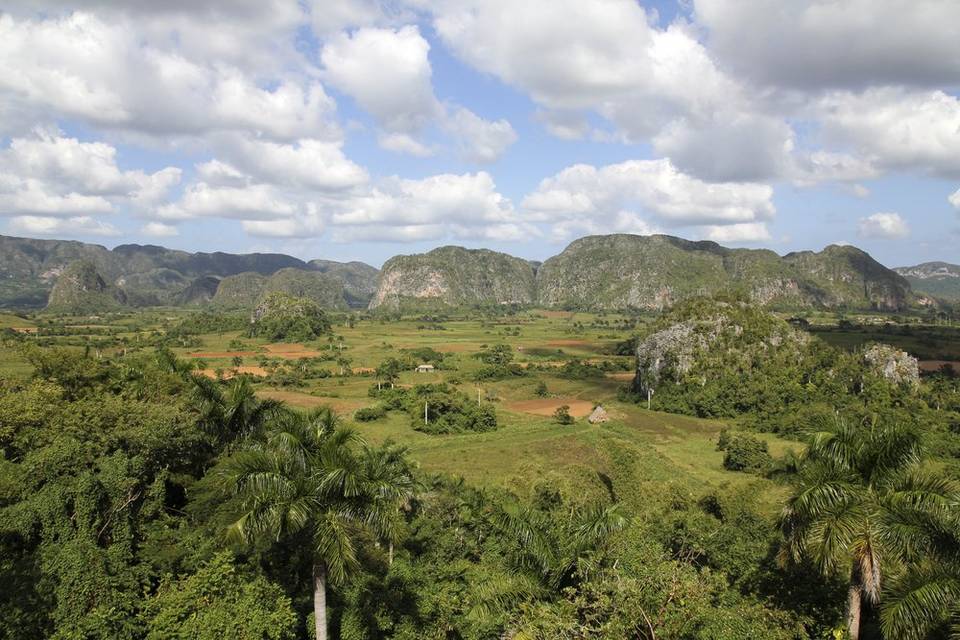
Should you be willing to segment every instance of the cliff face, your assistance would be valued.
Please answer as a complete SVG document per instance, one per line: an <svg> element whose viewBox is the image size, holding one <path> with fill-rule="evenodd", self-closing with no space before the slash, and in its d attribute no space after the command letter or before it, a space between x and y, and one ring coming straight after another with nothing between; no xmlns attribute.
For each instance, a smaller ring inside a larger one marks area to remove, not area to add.
<svg viewBox="0 0 960 640"><path fill-rule="evenodd" d="M116 309L127 302L127 297L123 290L108 284L97 270L96 265L86 260L78 260L68 265L58 276L49 297L47 310L56 313L87 314Z"/></svg>
<svg viewBox="0 0 960 640"><path fill-rule="evenodd" d="M436 304L450 306L501 304L532 304L536 302L536 285L533 267L527 261L504 254L487 250L471 250L460 247L442 247L427 253L407 256L396 256L385 263L380 273L377 290L370 303L371 310L379 307L398 308L412 304Z"/></svg>
<svg viewBox="0 0 960 640"><path fill-rule="evenodd" d="M686 299L732 289L742 291L753 301L764 306L791 308L853 308L895 310L908 306L914 300L909 285L904 279L856 248L831 246L819 253L803 252L780 257L772 251L762 250L729 249L712 242L693 242L669 236L639 236L618 234L583 238L572 243L560 254L546 261L537 272L538 299L541 305L558 307L614 309L628 307L657 310Z"/></svg>

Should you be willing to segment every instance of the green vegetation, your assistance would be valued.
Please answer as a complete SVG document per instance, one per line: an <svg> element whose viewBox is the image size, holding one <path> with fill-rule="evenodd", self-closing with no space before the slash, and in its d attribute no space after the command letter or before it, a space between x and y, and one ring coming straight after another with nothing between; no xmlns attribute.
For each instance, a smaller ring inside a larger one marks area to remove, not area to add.
<svg viewBox="0 0 960 640"><path fill-rule="evenodd" d="M688 302L661 316L485 309L410 316L325 313L322 333L296 340L291 331L248 334L249 316L179 310L135 311L121 308L96 319L44 315L0 318L0 576L0 613L0 637L31 638L453 638L813 640L848 637L855 617L863 638L944 640L960 603L958 488L960 473L960 378L933 371L911 378L909 355L866 344L837 348L734 297ZM909 325L916 340L947 328L917 321ZM640 385L655 382L651 398L632 388L640 343ZM599 403L610 419L599 425L583 419ZM860 596L860 616L851 613L851 594ZM511 374L486 376L492 366Z"/></svg>
<svg viewBox="0 0 960 640"><path fill-rule="evenodd" d="M323 310L314 301L304 298L298 298L279 292L274 292L268 294L257 306L251 317L249 333L250 337L262 337L272 341L309 341L329 332L330 324Z"/></svg>

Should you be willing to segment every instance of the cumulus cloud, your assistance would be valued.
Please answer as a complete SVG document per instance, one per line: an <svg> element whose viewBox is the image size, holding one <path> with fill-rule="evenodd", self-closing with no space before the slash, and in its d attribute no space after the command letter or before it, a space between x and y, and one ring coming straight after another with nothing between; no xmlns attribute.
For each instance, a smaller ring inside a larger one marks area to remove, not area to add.
<svg viewBox="0 0 960 640"><path fill-rule="evenodd" d="M266 89L258 83L256 75L222 60L183 56L181 40L144 40L144 28L138 21L107 21L91 13L78 12L46 18L16 18L8 13L0 15L0 93L31 109L78 118L99 126L135 132L150 136L203 134L211 131L252 130L270 138L285 139L306 136L328 138L340 135L331 119L334 105L319 83L304 76L281 76ZM211 41L217 41L208 28L204 29Z"/></svg>
<svg viewBox="0 0 960 640"><path fill-rule="evenodd" d="M463 156L469 160L483 163L494 162L516 139L516 133L507 120L487 121L465 107L441 104L434 93L429 55L430 45L416 26L408 25L400 28L363 28L350 33L341 33L329 39L323 46L320 57L324 67L324 77L330 84L353 98L359 106L372 115L382 129L378 139L383 149L422 157L433 155L436 150L420 139L427 128L436 124L453 137Z"/></svg>
<svg viewBox="0 0 960 640"><path fill-rule="evenodd" d="M170 221L183 220L199 217L217 217L244 220L258 220L284 218L294 215L297 211L297 205L278 189L270 185L260 184L237 187L208 185L202 181L189 186L179 201L159 208L157 214L162 219Z"/></svg>
<svg viewBox="0 0 960 640"><path fill-rule="evenodd" d="M960 177L960 99L940 91L914 92L893 88L878 88L859 93L836 92L824 97L817 106L825 137L829 140L852 147L868 161L891 170L916 168L951 177Z"/></svg>
<svg viewBox="0 0 960 640"><path fill-rule="evenodd" d="M760 222L758 223L744 223L722 226L713 225L705 228L705 234L707 239L720 243L747 243L769 241L771 236L767 227L766 223Z"/></svg>
<svg viewBox="0 0 960 640"><path fill-rule="evenodd" d="M948 197L948 201L956 208L960 211L960 188Z"/></svg>
<svg viewBox="0 0 960 640"><path fill-rule="evenodd" d="M897 213L881 212L860 219L858 225L858 235L862 238L891 239L901 239L910 235L909 225Z"/></svg>
<svg viewBox="0 0 960 640"><path fill-rule="evenodd" d="M225 179L228 175L237 180L244 173L270 184L283 185L318 191L336 191L348 189L367 182L369 177L365 169L348 159L344 154L340 143L306 138L298 140L291 144L262 141L243 136L234 136L219 142L216 146L229 157L236 166L223 165L216 168Z"/></svg>
<svg viewBox="0 0 960 640"><path fill-rule="evenodd" d="M166 198L170 189L181 181L181 169L169 167L149 175L140 170L125 171L118 168L115 147L101 142L83 142L75 138L66 137L57 131L36 129L31 136L14 138L6 149L0 150L0 210L7 214L76 216L80 214L110 213L119 205L125 204L140 208L152 206Z"/></svg>
<svg viewBox="0 0 960 640"><path fill-rule="evenodd" d="M610 217L622 211L640 210L669 226L700 225L704 224L725 225L757 222L772 218L775 212L772 200L773 190L770 186L754 183L708 183L681 172L667 159L655 160L634 160L599 168L583 164L572 166L541 182L536 190L524 198L522 207L532 218L547 221L581 217Z"/></svg>
<svg viewBox="0 0 960 640"><path fill-rule="evenodd" d="M12 217L7 227L10 232L33 236L56 236L69 235L92 236L120 236L120 231L110 224L95 219L89 216L56 217L24 215Z"/></svg>
<svg viewBox="0 0 960 640"><path fill-rule="evenodd" d="M956 86L960 83L960 11L954 2L939 0L846 0L842 2L819 0L793 0L786 2L771 0L695 0L695 20L707 30L710 49L726 64L757 83L809 90L826 88L864 89L871 85Z"/></svg>
<svg viewBox="0 0 960 640"><path fill-rule="evenodd" d="M176 226L159 222L149 222L141 227L141 233L147 236L158 238L171 237L179 235L179 232Z"/></svg>
<svg viewBox="0 0 960 640"><path fill-rule="evenodd" d="M517 135L510 123L506 120L502 119L492 122L485 120L466 108L458 107L446 118L444 126L455 138L463 156L470 160L481 163L490 163L496 161L517 139Z"/></svg>

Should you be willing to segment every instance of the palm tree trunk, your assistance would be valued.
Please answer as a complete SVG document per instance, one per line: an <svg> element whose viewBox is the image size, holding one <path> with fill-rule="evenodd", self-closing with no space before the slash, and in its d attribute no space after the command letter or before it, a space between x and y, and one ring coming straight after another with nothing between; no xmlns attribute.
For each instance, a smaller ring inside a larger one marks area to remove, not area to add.
<svg viewBox="0 0 960 640"><path fill-rule="evenodd" d="M861 611L862 588L856 581L852 581L849 587L848 594L847 617L847 623L848 633L851 640L859 640L860 631Z"/></svg>
<svg viewBox="0 0 960 640"><path fill-rule="evenodd" d="M389 566L392 566L393 562L394 554L394 547L393 540L389 542L388 552L389 562Z"/></svg>
<svg viewBox="0 0 960 640"><path fill-rule="evenodd" d="M316 562L313 567L313 576L315 627L315 636L316 640L326 640L327 636L326 617L326 607L325 588L326 578L325 565L321 562Z"/></svg>

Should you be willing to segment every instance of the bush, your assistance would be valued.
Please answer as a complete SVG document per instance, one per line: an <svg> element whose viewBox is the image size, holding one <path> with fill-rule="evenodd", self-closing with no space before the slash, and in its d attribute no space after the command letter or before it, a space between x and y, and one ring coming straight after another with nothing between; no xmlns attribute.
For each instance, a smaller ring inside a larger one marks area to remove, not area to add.
<svg viewBox="0 0 960 640"><path fill-rule="evenodd" d="M554 419L558 424L565 425L574 424L574 418L569 414L569 405L564 405L559 407L558 407L554 413Z"/></svg>
<svg viewBox="0 0 960 640"><path fill-rule="evenodd" d="M354 415L355 420L362 422L368 422L378 420L386 416L387 408L381 404L368 407L364 407L356 411Z"/></svg>
<svg viewBox="0 0 960 640"><path fill-rule="evenodd" d="M539 397L543 398L548 396L549 392L545 382L541 380L538 383L535 389L535 394Z"/></svg>
<svg viewBox="0 0 960 640"><path fill-rule="evenodd" d="M770 467L773 461L768 451L768 446L766 442L750 435L731 435L725 445L726 452L723 463L724 467L729 470L755 473L764 471Z"/></svg>

